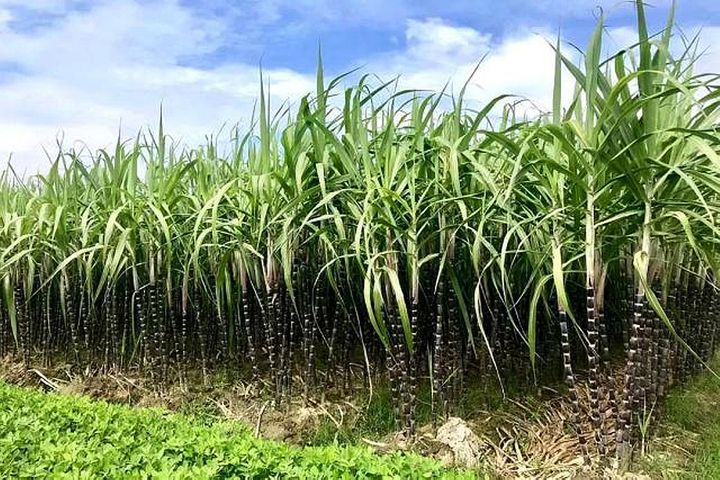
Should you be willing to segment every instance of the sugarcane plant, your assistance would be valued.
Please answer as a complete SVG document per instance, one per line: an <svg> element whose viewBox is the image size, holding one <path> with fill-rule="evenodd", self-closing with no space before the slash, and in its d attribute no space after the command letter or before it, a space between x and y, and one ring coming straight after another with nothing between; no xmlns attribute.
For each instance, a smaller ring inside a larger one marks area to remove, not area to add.
<svg viewBox="0 0 720 480"><path fill-rule="evenodd" d="M298 394L307 399L374 386L385 377L399 427L412 433L423 394L428 391L435 420L453 414L473 381L503 390L508 380L532 384L565 381L574 408L567 427L578 435L587 461L592 451L626 457L638 440L644 413L662 401L669 388L705 366L715 350L720 299L717 283L720 197L717 75L694 75L697 39L685 39L684 49L673 49L674 7L662 32L649 34L643 4L637 0L638 40L625 50L603 57L604 18L600 18L581 61L568 54L559 39L548 44L556 53L552 111L534 118L516 117L517 101L504 94L481 106L465 98L467 83L454 95L449 87L435 94L397 89L397 81L383 82L352 72L326 82L320 57L315 91L273 112L262 77L257 118L247 130L233 129L227 152L214 137L192 150L172 141L163 126L95 153L61 150L46 173L22 179L9 167L0 177L0 356L15 356L26 365L64 361L79 367L141 370L159 385L176 380L186 385L196 373L206 383L219 373L265 385L279 406ZM576 387L586 377L590 393L587 423Z"/></svg>

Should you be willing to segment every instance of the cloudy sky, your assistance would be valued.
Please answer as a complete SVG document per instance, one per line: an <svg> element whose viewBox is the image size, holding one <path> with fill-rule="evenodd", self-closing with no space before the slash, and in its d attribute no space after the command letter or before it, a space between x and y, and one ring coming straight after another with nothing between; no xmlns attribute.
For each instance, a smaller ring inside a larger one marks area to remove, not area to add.
<svg viewBox="0 0 720 480"><path fill-rule="evenodd" d="M86 144L93 148L111 145L122 125L123 136L131 136L140 128L156 124L161 102L168 130L176 138L192 146L227 124L247 124L259 89L259 65L270 83L274 102L298 97L312 90L318 42L321 46L328 76L358 67L387 79L399 74L403 87L438 90L449 80L459 86L480 59L485 58L472 82L471 97L479 102L505 92L529 97L540 109L549 106L554 55L548 45L560 31L569 52L572 44L584 45L601 7L607 18L607 44L613 50L633 41L634 8L628 1L601 0L257 0L0 0L0 165L12 155L14 167L29 174L48 164L42 147L53 151L60 137L66 146ZM708 47L700 68L720 72L720 0L678 0L677 25L690 35L701 29L702 43ZM655 31L663 27L670 0L649 0L648 16Z"/></svg>

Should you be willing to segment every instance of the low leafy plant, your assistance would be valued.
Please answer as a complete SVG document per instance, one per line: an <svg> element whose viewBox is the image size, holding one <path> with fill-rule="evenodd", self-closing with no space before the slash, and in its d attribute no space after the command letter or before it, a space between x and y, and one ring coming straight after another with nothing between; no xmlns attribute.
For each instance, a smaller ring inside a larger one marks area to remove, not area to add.
<svg viewBox="0 0 720 480"><path fill-rule="evenodd" d="M41 393L0 383L0 478L165 478L169 479L238 478L378 479L387 478L475 478L475 473L446 470L434 461L411 454L376 455L368 448L331 446L299 448L254 437L244 425L231 422L219 422L208 425L191 417L158 409L138 409L75 397Z"/></svg>

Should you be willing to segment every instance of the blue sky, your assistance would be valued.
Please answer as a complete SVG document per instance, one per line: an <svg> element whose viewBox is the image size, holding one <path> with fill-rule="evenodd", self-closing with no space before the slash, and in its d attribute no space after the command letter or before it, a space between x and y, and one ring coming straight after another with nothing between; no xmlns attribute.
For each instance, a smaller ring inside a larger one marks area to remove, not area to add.
<svg viewBox="0 0 720 480"><path fill-rule="evenodd" d="M297 98L312 89L318 41L321 45L328 75L359 67L388 79L400 74L402 87L439 89L448 81L460 85L480 59L486 57L472 82L471 99L481 102L501 93L514 93L531 99L533 107L541 110L548 106L552 80L552 52L546 43L560 31L569 53L571 43L583 46L601 8L607 17L607 51L617 49L634 40L634 12L631 2L599 0L414 0L233 0L0 0L0 163L13 154L13 164L30 173L47 165L42 147L52 150L60 137L66 146L80 146L79 140L94 148L111 145L121 124L124 135L132 136L138 129L155 123L162 102L170 132L191 146L226 124L247 123L258 91L258 68L261 62L276 104ZM691 35L701 29L702 43L710 48L698 66L711 72L720 70L720 0L678 0L677 25ZM654 30L662 28L669 9L670 0L649 0L648 15Z"/></svg>

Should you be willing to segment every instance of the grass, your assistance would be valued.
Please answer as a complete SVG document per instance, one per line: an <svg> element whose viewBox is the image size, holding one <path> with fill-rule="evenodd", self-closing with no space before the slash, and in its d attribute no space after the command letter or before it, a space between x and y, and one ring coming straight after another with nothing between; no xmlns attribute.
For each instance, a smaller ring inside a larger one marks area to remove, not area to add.
<svg viewBox="0 0 720 480"><path fill-rule="evenodd" d="M209 423L181 414L172 414L160 409L132 408L79 397L48 394L0 383L0 470L1 478L92 478L100 474L105 478L314 478L475 478L475 473L446 470L433 461L411 454L375 455L369 448L332 446L299 448L256 438L242 425L236 422Z"/></svg>
<svg viewBox="0 0 720 480"><path fill-rule="evenodd" d="M390 386L381 383L377 386L372 398L368 398L367 392L360 392L351 400L358 408L357 412L339 427L326 416L320 417L318 424L313 428L303 433L303 444L318 446L333 444L350 445L361 443L363 439L379 440L388 435L399 431L403 427L396 422ZM477 382L469 382L458 401L458 405L451 411L452 415L465 419L476 417L480 408L484 411L506 411L513 406L504 400L499 389ZM433 421L431 392L427 386L418 391L418 409L414 415L418 426L426 425ZM508 382L505 386L510 398L522 396L525 403L541 402L528 387ZM219 418L221 413L213 411L212 405L205 404L206 408L201 408L197 410L201 418Z"/></svg>
<svg viewBox="0 0 720 480"><path fill-rule="evenodd" d="M720 379L709 371L705 371L693 379L685 386L678 387L668 395L663 411L660 430L657 435L662 442L653 442L661 447L652 449L646 457L640 460L639 465L645 472L657 478L694 478L703 479L720 478ZM720 355L710 365L715 372L720 371Z"/></svg>
<svg viewBox="0 0 720 480"><path fill-rule="evenodd" d="M303 434L305 444L319 446L335 444L346 445L353 445L361 442L363 438L376 439L395 431L397 427L392 404L391 394L388 388L383 388L378 389L370 400L361 397L354 399L355 403L362 405L352 420L344 422L339 428L332 420L324 416L320 417L317 425Z"/></svg>

